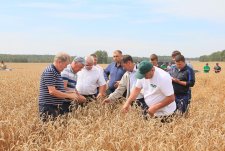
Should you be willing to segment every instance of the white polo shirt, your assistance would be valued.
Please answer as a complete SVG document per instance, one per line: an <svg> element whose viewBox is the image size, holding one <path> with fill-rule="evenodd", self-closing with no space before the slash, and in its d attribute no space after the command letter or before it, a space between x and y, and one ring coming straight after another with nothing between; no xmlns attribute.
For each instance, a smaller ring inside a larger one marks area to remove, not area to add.
<svg viewBox="0 0 225 151"><path fill-rule="evenodd" d="M97 87L101 86L106 84L106 82L104 78L103 74L101 74L101 73L97 67L93 66L91 70L86 70L88 69L84 68L79 72L77 74L77 83L76 88L79 93L79 94L86 95L92 95L97 93Z"/></svg>
<svg viewBox="0 0 225 151"><path fill-rule="evenodd" d="M170 96L175 93L174 92L171 78L169 74L163 70L157 67L155 67L155 71L153 77L150 79L145 79L145 78L137 80L136 87L144 89L143 90L143 92L146 104L150 107L151 106L162 101L166 96ZM158 110L155 114L157 116L163 116L172 114L175 110L176 108L176 104L174 100L172 103Z"/></svg>

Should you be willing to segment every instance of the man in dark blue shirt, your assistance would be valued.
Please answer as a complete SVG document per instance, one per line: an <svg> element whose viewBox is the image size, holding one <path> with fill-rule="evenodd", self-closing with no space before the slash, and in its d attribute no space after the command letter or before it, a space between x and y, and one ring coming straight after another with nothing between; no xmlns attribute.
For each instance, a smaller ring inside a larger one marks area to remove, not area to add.
<svg viewBox="0 0 225 151"><path fill-rule="evenodd" d="M172 81L176 100L177 110L181 112L181 113L185 113L186 112L190 97L189 95L190 91L190 87L193 87L195 83L195 75L193 69L190 67L185 63L185 59L183 55L177 55L175 58L175 62L176 64L174 68L171 68L171 71L169 72L172 77Z"/></svg>
<svg viewBox="0 0 225 151"><path fill-rule="evenodd" d="M108 65L106 69L105 68L104 73L105 80L106 80L108 85L107 94L108 95L113 92L114 92L117 87L118 87L119 83L119 82L126 71L123 68L121 64L123 56L122 57L122 52L119 50L115 50L113 53L113 60L114 62ZM110 75L110 79L109 77Z"/></svg>

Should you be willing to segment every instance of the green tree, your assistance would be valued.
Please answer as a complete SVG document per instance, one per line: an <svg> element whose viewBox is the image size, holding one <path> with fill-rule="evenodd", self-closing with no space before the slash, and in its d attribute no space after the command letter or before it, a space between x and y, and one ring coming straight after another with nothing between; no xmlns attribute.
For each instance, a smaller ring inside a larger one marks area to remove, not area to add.
<svg viewBox="0 0 225 151"><path fill-rule="evenodd" d="M98 63L103 64L107 63L108 55L106 51L104 50L98 50L93 54L96 54L98 59Z"/></svg>

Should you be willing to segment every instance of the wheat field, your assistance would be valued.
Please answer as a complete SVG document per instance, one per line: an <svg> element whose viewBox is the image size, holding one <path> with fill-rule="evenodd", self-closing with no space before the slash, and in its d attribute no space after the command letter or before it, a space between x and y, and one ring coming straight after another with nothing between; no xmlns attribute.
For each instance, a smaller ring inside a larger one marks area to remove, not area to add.
<svg viewBox="0 0 225 151"><path fill-rule="evenodd" d="M219 75L212 72L206 74L202 73L202 69L205 63L193 62L194 69L201 70L196 75L196 83L192 90L192 100L189 114L186 118L175 117L172 123L163 124L157 119L153 119L145 120L140 117L140 110L132 108L129 113L124 115L120 112L121 108L121 104L114 106L102 106L98 101L90 103L86 108L80 109L74 111L66 117L61 117L55 122L51 122L44 124L40 122L38 114L38 96L40 75L44 69L48 64L31 63L27 64L17 63L9 63L8 66L14 70L10 71L0 71L0 150L20 150L24 151L37 150L49 151L54 150L108 150L112 151L117 150L127 151L134 150L165 151L188 151L192 150L203 151L225 151L225 69L225 63L220 63L222 71ZM210 62L209 64L212 69L215 63Z"/></svg>

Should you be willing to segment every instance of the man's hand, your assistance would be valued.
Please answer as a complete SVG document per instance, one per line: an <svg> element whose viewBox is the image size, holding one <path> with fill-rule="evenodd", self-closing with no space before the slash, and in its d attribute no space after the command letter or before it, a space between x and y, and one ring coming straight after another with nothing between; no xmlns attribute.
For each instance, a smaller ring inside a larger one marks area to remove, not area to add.
<svg viewBox="0 0 225 151"><path fill-rule="evenodd" d="M108 103L106 104L111 103L113 102L108 98L104 99L102 102L102 104L105 104Z"/></svg>
<svg viewBox="0 0 225 151"><path fill-rule="evenodd" d="M114 85L115 89L116 88L119 86L119 82L121 81L116 81Z"/></svg>
<svg viewBox="0 0 225 151"><path fill-rule="evenodd" d="M85 97L82 95L78 94L78 100L76 100L80 103L83 103L87 101Z"/></svg>
<svg viewBox="0 0 225 151"><path fill-rule="evenodd" d="M97 96L97 99L103 99L105 95L101 93L100 92Z"/></svg>
<svg viewBox="0 0 225 151"><path fill-rule="evenodd" d="M124 113L127 113L129 111L130 105L128 102L124 102L126 103L124 104L121 111Z"/></svg>
<svg viewBox="0 0 225 151"><path fill-rule="evenodd" d="M172 81L176 83L179 83L180 80L176 78L172 78Z"/></svg>
<svg viewBox="0 0 225 151"><path fill-rule="evenodd" d="M155 108L154 106L155 105L151 106L150 106L148 110L148 114L149 113L152 118L157 110L156 106Z"/></svg>

